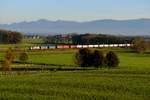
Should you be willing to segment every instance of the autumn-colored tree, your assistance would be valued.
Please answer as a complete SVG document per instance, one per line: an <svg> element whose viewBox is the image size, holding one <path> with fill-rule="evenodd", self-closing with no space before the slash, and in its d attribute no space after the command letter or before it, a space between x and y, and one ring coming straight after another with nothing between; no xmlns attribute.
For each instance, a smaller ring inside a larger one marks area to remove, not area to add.
<svg viewBox="0 0 150 100"><path fill-rule="evenodd" d="M5 57L4 58L3 64L2 65L2 69L5 71L11 71L11 65L14 58L13 52L12 49L9 49L6 53Z"/></svg>
<svg viewBox="0 0 150 100"><path fill-rule="evenodd" d="M133 45L133 49L138 53L144 53L145 52L147 48L147 44L144 39L145 38L139 38L141 37L137 38L136 38L132 41Z"/></svg>

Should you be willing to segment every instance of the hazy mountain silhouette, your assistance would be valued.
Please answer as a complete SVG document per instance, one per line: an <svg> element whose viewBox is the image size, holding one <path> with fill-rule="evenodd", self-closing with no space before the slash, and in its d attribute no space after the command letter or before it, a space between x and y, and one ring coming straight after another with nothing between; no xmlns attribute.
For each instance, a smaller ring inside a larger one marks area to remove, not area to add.
<svg viewBox="0 0 150 100"><path fill-rule="evenodd" d="M124 20L98 20L85 22L67 21L60 20L56 21L51 21L43 19L40 19L40 20L28 22L24 21L24 22L8 24L0 24L0 28L3 29L8 29L22 32L27 33L39 33L43 34L50 33L70 33L74 32L81 33L85 33L89 32L96 33L116 34L131 35L150 35L150 19L142 19Z"/></svg>

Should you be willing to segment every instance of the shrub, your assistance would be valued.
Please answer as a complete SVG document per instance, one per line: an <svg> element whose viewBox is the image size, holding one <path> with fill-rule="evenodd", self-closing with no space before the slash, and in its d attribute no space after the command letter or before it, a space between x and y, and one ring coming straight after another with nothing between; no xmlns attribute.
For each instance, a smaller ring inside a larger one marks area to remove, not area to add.
<svg viewBox="0 0 150 100"><path fill-rule="evenodd" d="M98 68L99 67L103 67L104 65L104 60L105 58L102 52L97 50L95 50L93 54L93 62L92 62L94 67Z"/></svg>
<svg viewBox="0 0 150 100"><path fill-rule="evenodd" d="M117 67L119 65L119 61L118 56L113 52L111 51L107 53L106 56L105 61L106 65L110 68Z"/></svg>
<svg viewBox="0 0 150 100"><path fill-rule="evenodd" d="M21 54L20 52L19 59L21 62L26 62L28 59L28 54L26 52L22 52Z"/></svg>

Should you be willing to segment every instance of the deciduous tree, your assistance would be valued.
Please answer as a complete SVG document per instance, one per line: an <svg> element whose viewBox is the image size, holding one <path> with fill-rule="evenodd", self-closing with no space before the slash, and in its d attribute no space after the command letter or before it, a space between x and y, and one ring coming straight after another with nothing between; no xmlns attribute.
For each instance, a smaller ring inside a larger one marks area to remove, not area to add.
<svg viewBox="0 0 150 100"><path fill-rule="evenodd" d="M117 67L119 64L119 59L117 55L115 54L117 53L115 53L111 51L106 54L105 62L108 67L111 68Z"/></svg>
<svg viewBox="0 0 150 100"><path fill-rule="evenodd" d="M5 71L11 71L11 65L14 58L13 52L12 49L9 49L6 53L5 57L4 58L3 64L2 65L2 69Z"/></svg>
<svg viewBox="0 0 150 100"><path fill-rule="evenodd" d="M142 38L138 37L140 38L136 38L132 41L133 45L133 49L138 53L142 53L145 52L147 48L147 44L144 39L145 38Z"/></svg>

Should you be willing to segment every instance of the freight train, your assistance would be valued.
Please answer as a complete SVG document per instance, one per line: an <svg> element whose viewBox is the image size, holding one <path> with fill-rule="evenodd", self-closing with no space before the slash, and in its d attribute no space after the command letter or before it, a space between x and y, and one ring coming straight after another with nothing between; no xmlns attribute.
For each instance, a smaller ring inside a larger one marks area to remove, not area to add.
<svg viewBox="0 0 150 100"><path fill-rule="evenodd" d="M107 44L93 45L56 45L46 44L48 45L35 46L29 47L29 50L41 50L56 49L68 49L83 48L102 48L117 47L130 47L133 45L131 44Z"/></svg>

